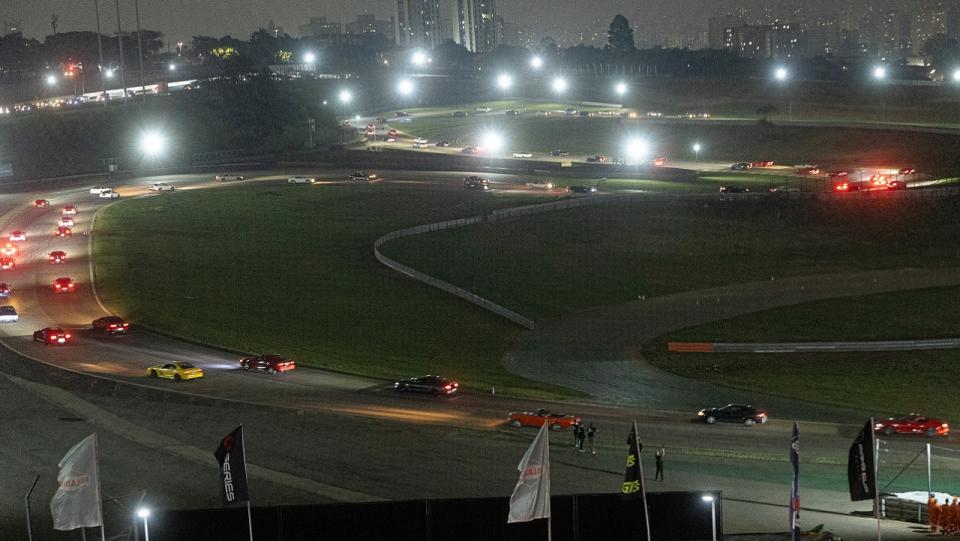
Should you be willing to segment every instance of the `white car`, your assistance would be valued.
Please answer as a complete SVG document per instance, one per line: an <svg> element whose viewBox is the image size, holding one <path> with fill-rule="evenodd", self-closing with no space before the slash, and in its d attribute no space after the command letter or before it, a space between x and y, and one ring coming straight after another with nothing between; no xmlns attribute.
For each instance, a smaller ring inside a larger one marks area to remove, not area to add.
<svg viewBox="0 0 960 541"><path fill-rule="evenodd" d="M512 154L513 158L532 158L533 154L531 153L526 153L516 152Z"/></svg>
<svg viewBox="0 0 960 541"><path fill-rule="evenodd" d="M61 227L73 227L74 225L74 220L71 218L67 216L62 216L58 221L58 226Z"/></svg>
<svg viewBox="0 0 960 541"><path fill-rule="evenodd" d="M175 191L175 186L165 183L161 182L159 183L154 183L149 186L150 191Z"/></svg>
<svg viewBox="0 0 960 541"><path fill-rule="evenodd" d="M293 184L307 184L315 182L315 179L309 177L303 176L292 176L288 177L287 182Z"/></svg>
<svg viewBox="0 0 960 541"><path fill-rule="evenodd" d="M412 147L418 149L428 148L431 146L427 143L421 143L417 142L412 145Z"/></svg>
<svg viewBox="0 0 960 541"><path fill-rule="evenodd" d="M4 323L17 322L19 318L18 314L15 307L10 305L0 306L0 323Z"/></svg>
<svg viewBox="0 0 960 541"><path fill-rule="evenodd" d="M116 192L109 188L105 188L104 190L99 193L99 198L106 199L114 199L120 197L119 193Z"/></svg>
<svg viewBox="0 0 960 541"><path fill-rule="evenodd" d="M65 216L73 216L78 214L78 210L76 206L74 205L66 205L62 210L62 215Z"/></svg>
<svg viewBox="0 0 960 541"><path fill-rule="evenodd" d="M97 195L101 194L104 190L109 190L110 188L103 186L97 186L90 188L89 193L92 195Z"/></svg>
<svg viewBox="0 0 960 541"><path fill-rule="evenodd" d="M391 143L397 142L397 139L393 137L388 137L386 140L386 142Z"/></svg>
<svg viewBox="0 0 960 541"><path fill-rule="evenodd" d="M478 107L474 109L476 112L485 113L489 113L493 110L489 107Z"/></svg>
<svg viewBox="0 0 960 541"><path fill-rule="evenodd" d="M428 142L428 140L423 138L419 138L419 137L414 139L414 143L423 144L429 143Z"/></svg>
<svg viewBox="0 0 960 541"><path fill-rule="evenodd" d="M550 190L554 189L555 185L551 182L539 181L535 181L531 182L527 182L526 186L533 189L537 189Z"/></svg>
<svg viewBox="0 0 960 541"><path fill-rule="evenodd" d="M215 181L220 182L237 181L241 181L245 179L242 175L226 174L215 175Z"/></svg>

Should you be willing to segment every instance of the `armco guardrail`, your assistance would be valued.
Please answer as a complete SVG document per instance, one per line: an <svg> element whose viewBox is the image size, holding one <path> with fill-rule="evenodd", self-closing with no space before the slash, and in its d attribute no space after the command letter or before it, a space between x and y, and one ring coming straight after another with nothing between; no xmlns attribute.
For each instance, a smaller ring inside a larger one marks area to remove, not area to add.
<svg viewBox="0 0 960 541"><path fill-rule="evenodd" d="M832 342L794 342L772 343L718 343L696 342L668 342L667 347L670 352L727 353L785 353L808 352L862 352L931 350L960 349L960 338L947 338L945 339L909 340L899 341L854 341Z"/></svg>
<svg viewBox="0 0 960 541"><path fill-rule="evenodd" d="M481 217L471 217L411 227L391 232L377 239L374 244L374 255L379 262L414 279L457 296L510 320L528 329L534 329L534 321L474 293L444 281L435 278L394 260L382 254L379 249L385 244L399 238L425 233L457 228L481 222Z"/></svg>

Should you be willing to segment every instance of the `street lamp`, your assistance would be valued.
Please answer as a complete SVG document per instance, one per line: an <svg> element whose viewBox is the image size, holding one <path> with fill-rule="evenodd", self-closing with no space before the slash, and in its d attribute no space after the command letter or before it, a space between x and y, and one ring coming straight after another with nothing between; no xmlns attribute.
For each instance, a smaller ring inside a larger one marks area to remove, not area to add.
<svg viewBox="0 0 960 541"><path fill-rule="evenodd" d="M490 167L493 167L493 162L494 158L504 146L504 140L501 134L494 131L488 131L481 136L481 145L484 151L490 159Z"/></svg>
<svg viewBox="0 0 960 541"><path fill-rule="evenodd" d="M695 161L699 161L699 154L702 148L701 144L699 143L694 143L692 147L695 154Z"/></svg>
<svg viewBox="0 0 960 541"><path fill-rule="evenodd" d="M530 65L534 70L538 70L542 68L544 64L542 57L538 56L533 56L530 60Z"/></svg>
<svg viewBox="0 0 960 541"><path fill-rule="evenodd" d="M709 502L711 506L711 515L712 537L712 541L717 541L716 514L716 503L715 498L711 495L705 495L701 498L705 502Z"/></svg>
<svg viewBox="0 0 960 541"><path fill-rule="evenodd" d="M789 75L788 70L784 67L777 67L774 72L774 76L777 81L784 81L788 79Z"/></svg>
<svg viewBox="0 0 960 541"><path fill-rule="evenodd" d="M501 89L505 91L509 90L512 87L513 81L511 76L507 74L500 74L497 79L497 86Z"/></svg>
<svg viewBox="0 0 960 541"><path fill-rule="evenodd" d="M137 516L143 519L144 529L145 541L149 541L148 519L150 515L150 510L146 508L140 508L137 512Z"/></svg>
<svg viewBox="0 0 960 541"><path fill-rule="evenodd" d="M174 63L170 63L168 67L168 70L172 72L175 71L176 71L176 66Z"/></svg>
<svg viewBox="0 0 960 541"><path fill-rule="evenodd" d="M345 89L340 91L338 96L341 103L346 105L352 101L352 93L348 90Z"/></svg>
<svg viewBox="0 0 960 541"><path fill-rule="evenodd" d="M953 76L953 81L956 82L960 82L960 69L958 69L954 71Z"/></svg>
<svg viewBox="0 0 960 541"><path fill-rule="evenodd" d="M398 84L397 88L399 93L403 96L408 96L412 94L414 90L414 85L412 81L408 79L402 79Z"/></svg>
<svg viewBox="0 0 960 541"><path fill-rule="evenodd" d="M316 54L312 52L306 52L303 57L304 62L308 64L314 64L316 61Z"/></svg>
<svg viewBox="0 0 960 541"><path fill-rule="evenodd" d="M886 67L881 66L876 66L873 70L873 76L875 80L881 81L885 79L887 75Z"/></svg>
<svg viewBox="0 0 960 541"><path fill-rule="evenodd" d="M624 82L618 82L615 86L615 91L618 96L621 108L623 105L623 96L627 90L627 84Z"/></svg>
<svg viewBox="0 0 960 541"><path fill-rule="evenodd" d="M564 93L568 88L568 84L566 80L560 77L555 77L552 82L552 88L555 93L560 94Z"/></svg>
<svg viewBox="0 0 960 541"><path fill-rule="evenodd" d="M166 140L162 135L154 131L150 131L142 133L140 141L140 148L144 155L151 158L154 158L161 154L166 148Z"/></svg>
<svg viewBox="0 0 960 541"><path fill-rule="evenodd" d="M58 80L56 76L52 74L48 74L45 78L46 84L49 86L54 86L57 84Z"/></svg>

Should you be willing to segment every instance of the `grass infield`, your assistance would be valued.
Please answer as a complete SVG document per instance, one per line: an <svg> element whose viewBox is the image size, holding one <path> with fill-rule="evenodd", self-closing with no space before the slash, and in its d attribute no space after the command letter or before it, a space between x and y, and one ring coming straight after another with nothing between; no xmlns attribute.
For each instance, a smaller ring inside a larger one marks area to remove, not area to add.
<svg viewBox="0 0 960 541"><path fill-rule="evenodd" d="M531 396L570 397L570 391L513 377L500 366L500 359L517 327L463 301L406 278L378 264L371 251L374 240L389 230L478 213L480 196L489 196L484 206L513 206L531 202L532 197L384 184L354 186L244 185L219 189L185 191L123 201L105 210L98 218L93 244L98 288L105 303L127 318L169 333L247 352L283 352L308 365L389 379L437 372L461 380L470 388Z"/></svg>

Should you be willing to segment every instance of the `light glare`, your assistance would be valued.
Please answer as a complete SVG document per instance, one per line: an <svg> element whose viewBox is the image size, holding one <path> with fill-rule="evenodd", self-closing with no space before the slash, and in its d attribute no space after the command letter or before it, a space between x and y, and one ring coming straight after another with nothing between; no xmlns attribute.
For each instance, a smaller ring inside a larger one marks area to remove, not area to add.
<svg viewBox="0 0 960 541"><path fill-rule="evenodd" d="M162 153L165 147L166 143L163 137L158 132L147 132L142 135L140 144L142 152L149 157L154 157Z"/></svg>

